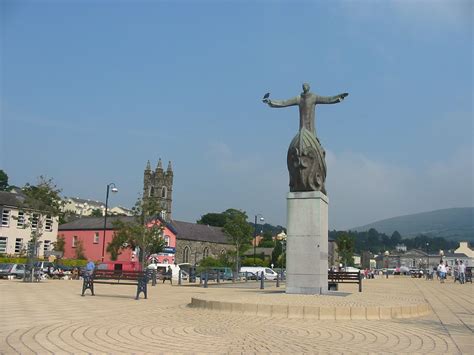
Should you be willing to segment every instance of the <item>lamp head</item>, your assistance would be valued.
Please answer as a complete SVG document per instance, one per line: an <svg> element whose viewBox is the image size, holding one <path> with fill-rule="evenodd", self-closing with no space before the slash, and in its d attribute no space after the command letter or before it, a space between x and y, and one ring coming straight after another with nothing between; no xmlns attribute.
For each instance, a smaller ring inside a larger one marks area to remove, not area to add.
<svg viewBox="0 0 474 355"><path fill-rule="evenodd" d="M263 222L265 220L264 217L260 217L260 221Z"/></svg>
<svg viewBox="0 0 474 355"><path fill-rule="evenodd" d="M118 188L116 187L112 187L111 190L113 193L117 193L118 192Z"/></svg>

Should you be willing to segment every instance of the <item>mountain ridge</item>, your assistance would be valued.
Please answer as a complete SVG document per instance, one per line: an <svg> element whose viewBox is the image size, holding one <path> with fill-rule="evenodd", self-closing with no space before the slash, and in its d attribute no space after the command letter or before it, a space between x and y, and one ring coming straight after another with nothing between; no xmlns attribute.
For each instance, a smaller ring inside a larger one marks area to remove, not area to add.
<svg viewBox="0 0 474 355"><path fill-rule="evenodd" d="M374 228L379 232L391 235L394 231L398 231L403 237L409 238L422 234L433 237L442 237L447 239L459 241L464 240L474 241L474 207L458 207L454 208L449 208L411 214L388 218L377 221L361 226L350 228L350 230L361 232Z"/></svg>

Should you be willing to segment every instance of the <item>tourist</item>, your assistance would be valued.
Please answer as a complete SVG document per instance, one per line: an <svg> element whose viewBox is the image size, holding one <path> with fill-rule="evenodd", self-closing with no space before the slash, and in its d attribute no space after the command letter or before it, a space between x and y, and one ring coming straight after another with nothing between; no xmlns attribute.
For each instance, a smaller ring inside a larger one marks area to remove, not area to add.
<svg viewBox="0 0 474 355"><path fill-rule="evenodd" d="M89 260L89 261L86 266L86 272L88 275L92 275L94 271L95 267L95 265L93 261Z"/></svg>
<svg viewBox="0 0 474 355"><path fill-rule="evenodd" d="M446 274L447 270L445 264L442 263L444 262L440 262L440 263L437 270L438 272L439 277L441 281L439 282L444 283L444 279L446 278Z"/></svg>
<svg viewBox="0 0 474 355"><path fill-rule="evenodd" d="M465 275L466 267L462 260L461 259L459 266L458 273L459 271L459 279L461 284L464 284L465 282Z"/></svg>

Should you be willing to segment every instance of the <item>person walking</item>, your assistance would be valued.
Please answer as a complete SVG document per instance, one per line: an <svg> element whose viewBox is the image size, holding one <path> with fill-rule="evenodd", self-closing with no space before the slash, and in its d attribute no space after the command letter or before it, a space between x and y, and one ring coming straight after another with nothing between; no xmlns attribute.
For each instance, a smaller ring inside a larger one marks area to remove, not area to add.
<svg viewBox="0 0 474 355"><path fill-rule="evenodd" d="M438 271L441 284L442 282L443 284L446 277L446 274L447 270L445 264L444 265L441 261L438 267Z"/></svg>
<svg viewBox="0 0 474 355"><path fill-rule="evenodd" d="M466 267L462 260L461 260L459 265L458 268L459 280L461 284L464 284L465 282L465 275Z"/></svg>
<svg viewBox="0 0 474 355"><path fill-rule="evenodd" d="M86 266L86 272L88 275L92 275L95 269L95 263L91 260L89 260Z"/></svg>

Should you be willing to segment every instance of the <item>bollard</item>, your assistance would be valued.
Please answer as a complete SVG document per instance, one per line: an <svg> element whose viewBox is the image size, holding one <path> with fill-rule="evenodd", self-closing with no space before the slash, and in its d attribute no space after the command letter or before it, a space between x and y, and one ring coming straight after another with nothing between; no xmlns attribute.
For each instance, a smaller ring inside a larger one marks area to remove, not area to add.
<svg viewBox="0 0 474 355"><path fill-rule="evenodd" d="M203 281L203 272L201 272L200 279L200 285L202 285Z"/></svg>
<svg viewBox="0 0 474 355"><path fill-rule="evenodd" d="M153 270L152 273L152 286L156 286L157 282L157 270Z"/></svg>
<svg viewBox="0 0 474 355"><path fill-rule="evenodd" d="M246 270L245 275L245 282L249 281L248 280L248 273Z"/></svg>
<svg viewBox="0 0 474 355"><path fill-rule="evenodd" d="M208 286L208 273L206 270L205 275L204 284L204 288L207 288Z"/></svg>
<svg viewBox="0 0 474 355"><path fill-rule="evenodd" d="M220 271L217 271L217 279L216 280L219 285L220 282Z"/></svg>
<svg viewBox="0 0 474 355"><path fill-rule="evenodd" d="M262 271L260 275L260 289L264 289L264 272Z"/></svg>
<svg viewBox="0 0 474 355"><path fill-rule="evenodd" d="M182 270L180 269L178 273L178 285L181 285L182 283Z"/></svg>
<svg viewBox="0 0 474 355"><path fill-rule="evenodd" d="M279 273L277 273L277 274L276 283L276 287L280 287L279 277L280 278Z"/></svg>

